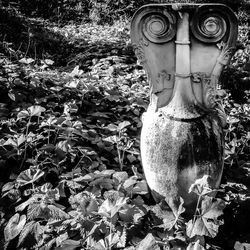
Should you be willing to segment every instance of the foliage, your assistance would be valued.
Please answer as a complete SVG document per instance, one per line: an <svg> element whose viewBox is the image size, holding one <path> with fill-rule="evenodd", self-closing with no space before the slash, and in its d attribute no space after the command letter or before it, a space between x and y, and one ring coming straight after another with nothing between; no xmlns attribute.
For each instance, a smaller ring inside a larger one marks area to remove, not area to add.
<svg viewBox="0 0 250 250"><path fill-rule="evenodd" d="M70 60L65 68L60 67L54 58L45 53L40 58L17 53L11 46L7 47L18 55L14 57L5 53L1 54L1 99L0 166L1 173L0 178L1 195L0 200L0 236L5 249L164 249L243 249L248 245L249 227L247 223L249 204L249 126L250 112L248 103L237 104L233 101L229 93L222 90L218 93L228 117L228 124L226 130L225 172L222 185L217 198L210 196L214 192L209 185L209 176L205 176L194 183L190 188L190 192L196 193L199 199L194 216L189 221L186 216L181 198L179 208L175 210L170 209L165 201L155 204L149 191L141 168L139 151L139 132L142 124L140 119L148 104L148 88L144 71L136 62L129 40L129 29L127 23L115 22L114 26L92 24L68 25L61 28L57 26L50 27L50 31L57 34L74 47L69 56ZM246 47L239 56L233 62L233 66L243 70ZM241 39L244 43L246 35L243 31ZM54 49L55 54L61 52Z"/></svg>

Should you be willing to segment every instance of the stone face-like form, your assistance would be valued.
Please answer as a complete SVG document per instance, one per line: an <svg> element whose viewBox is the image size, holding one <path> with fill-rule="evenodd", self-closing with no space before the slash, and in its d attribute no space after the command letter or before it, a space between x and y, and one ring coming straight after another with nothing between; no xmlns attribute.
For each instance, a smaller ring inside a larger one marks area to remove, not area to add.
<svg viewBox="0 0 250 250"><path fill-rule="evenodd" d="M188 193L189 188L196 179L209 174L212 178L212 188L218 188L222 175L224 152L224 142L223 127L226 123L224 111L216 97L216 91L219 78L224 66L228 64L232 55L237 37L237 20L233 12L226 6L219 4L154 4L144 6L135 13L131 26L131 38L139 61L145 68L150 86L150 104L147 111L143 116L143 126L141 136L141 149L142 163L147 181L156 200L164 198L170 202L174 202L181 196L187 209L192 209L197 201L196 195Z"/></svg>

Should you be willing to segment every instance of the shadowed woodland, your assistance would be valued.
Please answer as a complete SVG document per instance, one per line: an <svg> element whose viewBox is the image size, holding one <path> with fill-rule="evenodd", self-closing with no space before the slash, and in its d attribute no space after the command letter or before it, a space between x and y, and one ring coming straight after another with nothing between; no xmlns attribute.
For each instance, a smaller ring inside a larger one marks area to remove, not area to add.
<svg viewBox="0 0 250 250"><path fill-rule="evenodd" d="M149 88L144 70L137 62L130 39L130 23L133 13L142 5L149 3L176 1L80 0L43 1L39 0L1 0L0 5L0 206L0 249L37 249L46 250L87 249L91 250L122 249L131 250L190 249L234 249L239 250L250 249L250 131L250 4L249 0L233 1L226 0L214 1L229 5L237 14L239 21L239 32L235 55L222 74L217 98L221 100L227 115L227 125L225 129L225 161L222 182L216 199L211 207L199 207L192 219L185 218L184 208L180 207L178 211L173 211L163 200L160 204L155 203L145 180L141 164L139 144L142 123L141 118L149 102ZM213 199L204 192L209 187L209 178L204 178L195 183L190 190L206 200ZM181 2L200 2L198 1L177 1Z"/></svg>

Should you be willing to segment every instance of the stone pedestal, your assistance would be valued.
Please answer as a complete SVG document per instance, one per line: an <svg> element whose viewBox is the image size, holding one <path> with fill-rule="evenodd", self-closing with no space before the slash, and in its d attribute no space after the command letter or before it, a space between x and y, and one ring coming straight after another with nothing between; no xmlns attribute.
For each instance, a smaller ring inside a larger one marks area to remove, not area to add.
<svg viewBox="0 0 250 250"><path fill-rule="evenodd" d="M228 64L232 55L237 37L237 18L230 8L220 4L153 4L144 6L135 13L131 26L131 36L137 58L143 66L147 74L150 87L150 104L147 111L143 116L143 126L141 136L141 149L142 163L147 181L156 200L164 199L177 202L180 195L184 200L184 205L188 211L196 205L197 199L196 195L188 193L189 188L195 180L206 175L211 175L213 189L219 187L223 168L224 148L224 140L223 127L226 121L223 109L216 97L216 92L219 78L224 66Z"/></svg>

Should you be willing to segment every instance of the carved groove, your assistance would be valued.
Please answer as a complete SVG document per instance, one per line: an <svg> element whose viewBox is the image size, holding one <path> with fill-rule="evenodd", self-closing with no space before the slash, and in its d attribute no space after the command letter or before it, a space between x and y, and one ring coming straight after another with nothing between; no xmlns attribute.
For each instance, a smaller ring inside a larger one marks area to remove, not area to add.
<svg viewBox="0 0 250 250"><path fill-rule="evenodd" d="M171 13L169 13L163 12L165 13L158 12L160 13L155 13L150 15L146 15L142 18L143 28L142 30L145 37L150 41L154 43L165 43L169 41L174 37L176 32L175 28L176 20L175 16L171 15Z"/></svg>
<svg viewBox="0 0 250 250"><path fill-rule="evenodd" d="M193 35L199 40L206 43L216 43L222 40L226 34L227 28L228 30L227 23L228 23L227 18L222 15L215 10L210 8L211 9L204 9L199 11L195 14L191 23L191 27Z"/></svg>

